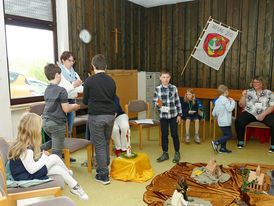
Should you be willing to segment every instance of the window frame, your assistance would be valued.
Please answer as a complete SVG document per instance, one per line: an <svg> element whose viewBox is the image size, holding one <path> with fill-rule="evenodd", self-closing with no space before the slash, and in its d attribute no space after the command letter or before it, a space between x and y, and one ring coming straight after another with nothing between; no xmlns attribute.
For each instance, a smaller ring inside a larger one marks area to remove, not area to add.
<svg viewBox="0 0 274 206"><path fill-rule="evenodd" d="M54 49L54 53L55 63L58 59L57 33L56 12L56 0L51 0L52 3L52 7L53 21L48 21L36 19L25 17L7 14L5 12L5 8L4 11L4 16L5 26L8 25L20 26L24 27L41 29L50 30L53 32L53 38L54 46L53 44ZM19 98L14 98L12 99L10 94L10 99L11 105L15 105L22 104L44 101L44 96L23 97ZM9 64L7 65L8 71L8 76L9 74ZM9 91L10 89L10 81L8 78L9 86ZM9 62L8 55L7 56L7 62ZM6 29L5 31L5 37L6 35ZM7 39L6 41L6 46L7 44ZM3 4L5 6L4 1Z"/></svg>

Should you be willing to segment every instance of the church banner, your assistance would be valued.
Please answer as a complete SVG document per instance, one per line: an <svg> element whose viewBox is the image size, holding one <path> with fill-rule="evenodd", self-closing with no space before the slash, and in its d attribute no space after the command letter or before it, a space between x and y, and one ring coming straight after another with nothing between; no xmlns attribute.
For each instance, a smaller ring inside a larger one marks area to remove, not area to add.
<svg viewBox="0 0 274 206"><path fill-rule="evenodd" d="M238 30L233 29L228 26L225 26L221 23L217 23L212 19L210 19L207 24L204 31L203 30L203 34L198 41L198 46L197 43L194 49L194 52L192 52L191 56L205 64L215 69L215 70L219 70L219 69L229 50L238 34Z"/></svg>

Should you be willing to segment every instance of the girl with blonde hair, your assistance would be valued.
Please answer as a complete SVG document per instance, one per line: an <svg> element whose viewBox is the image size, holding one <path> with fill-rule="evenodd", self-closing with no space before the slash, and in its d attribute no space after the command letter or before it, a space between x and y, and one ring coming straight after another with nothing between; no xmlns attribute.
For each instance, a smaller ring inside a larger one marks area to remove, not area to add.
<svg viewBox="0 0 274 206"><path fill-rule="evenodd" d="M189 132L190 128L190 122L193 121L195 122L195 132L194 139L196 143L200 143L199 130L199 122L202 116L198 115L198 104L196 100L195 94L193 89L189 88L191 89L187 89L186 94L185 92L184 100L182 103L182 118L185 122L186 134L185 139L186 143L189 143L190 141L190 136Z"/></svg>
<svg viewBox="0 0 274 206"><path fill-rule="evenodd" d="M49 177L46 175L52 175L57 174L62 176L71 189L70 192L76 195L82 200L88 200L88 195L84 192L82 188L72 176L72 171L67 168L61 159L57 155L53 154L50 155L46 150L41 152L40 147L42 140L41 129L42 121L41 117L36 114L31 113L24 114L19 123L18 132L17 137L14 142L11 146L8 154L10 169L12 175L14 179L18 181L23 180L43 179L47 179Z"/></svg>

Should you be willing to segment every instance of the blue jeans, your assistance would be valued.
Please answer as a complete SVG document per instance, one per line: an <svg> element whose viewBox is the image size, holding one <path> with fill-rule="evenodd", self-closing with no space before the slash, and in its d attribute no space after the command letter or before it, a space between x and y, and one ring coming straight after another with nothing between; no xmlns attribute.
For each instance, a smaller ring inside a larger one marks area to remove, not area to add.
<svg viewBox="0 0 274 206"><path fill-rule="evenodd" d="M223 137L218 140L217 140L214 142L218 145L221 144L221 148L226 149L226 142L230 139L232 139L233 135L231 126L227 126L225 127L219 127L222 129L223 133Z"/></svg>
<svg viewBox="0 0 274 206"><path fill-rule="evenodd" d="M73 125L75 117L75 111L71 111L73 112L67 113L68 132L68 136L70 137L72 130ZM75 104L75 100L71 100L70 102L69 100L69 104Z"/></svg>
<svg viewBox="0 0 274 206"><path fill-rule="evenodd" d="M161 136L162 142L162 148L163 152L168 152L168 145L169 143L168 138L169 134L169 130L168 126L170 125L171 135L173 139L173 141L174 147L176 152L179 152L180 143L179 142L177 127L177 117L173 117L175 118L167 119L160 119L161 126L162 138Z"/></svg>
<svg viewBox="0 0 274 206"><path fill-rule="evenodd" d="M90 135L95 148L95 155L98 166L96 170L96 172L100 175L107 175L109 174L108 165L110 164L109 149L109 143L111 136L113 128L114 120L114 115L88 115L88 118Z"/></svg>

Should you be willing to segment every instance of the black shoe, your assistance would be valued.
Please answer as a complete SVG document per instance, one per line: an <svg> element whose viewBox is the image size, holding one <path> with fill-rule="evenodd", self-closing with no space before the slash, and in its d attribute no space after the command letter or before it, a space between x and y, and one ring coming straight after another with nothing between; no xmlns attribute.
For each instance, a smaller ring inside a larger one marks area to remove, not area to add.
<svg viewBox="0 0 274 206"><path fill-rule="evenodd" d="M108 174L103 175L99 174L96 174L95 179L96 181L101 183L105 185L110 183L109 177Z"/></svg>
<svg viewBox="0 0 274 206"><path fill-rule="evenodd" d="M76 162L76 159L71 157L70 158L70 162ZM62 158L64 159L64 154L62 154Z"/></svg>
<svg viewBox="0 0 274 206"><path fill-rule="evenodd" d="M174 158L172 162L174 163L178 163L180 159L180 153L179 152L175 152Z"/></svg>
<svg viewBox="0 0 274 206"><path fill-rule="evenodd" d="M270 153L274 153L274 149L270 148L268 152Z"/></svg>
<svg viewBox="0 0 274 206"><path fill-rule="evenodd" d="M231 154L232 152L232 151L227 149L221 148L220 147L219 153L224 153Z"/></svg>
<svg viewBox="0 0 274 206"><path fill-rule="evenodd" d="M238 143L237 148L240 149L244 148L244 145L239 144Z"/></svg>
<svg viewBox="0 0 274 206"><path fill-rule="evenodd" d="M163 153L157 160L157 162L162 162L169 159L169 156L167 152L163 152Z"/></svg>
<svg viewBox="0 0 274 206"><path fill-rule="evenodd" d="M218 146L216 145L214 141L211 141L211 144L213 149L215 153L218 153L218 149L217 151Z"/></svg>

